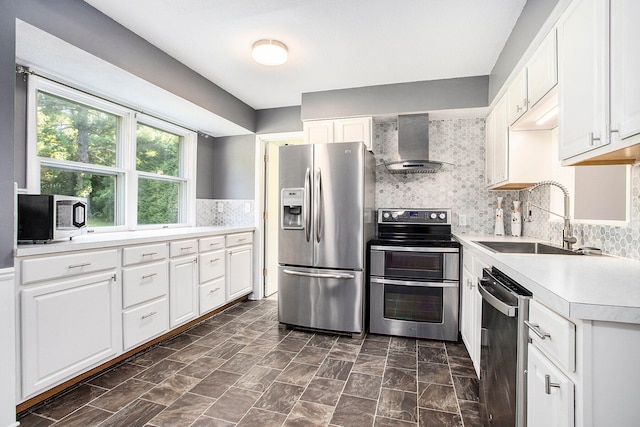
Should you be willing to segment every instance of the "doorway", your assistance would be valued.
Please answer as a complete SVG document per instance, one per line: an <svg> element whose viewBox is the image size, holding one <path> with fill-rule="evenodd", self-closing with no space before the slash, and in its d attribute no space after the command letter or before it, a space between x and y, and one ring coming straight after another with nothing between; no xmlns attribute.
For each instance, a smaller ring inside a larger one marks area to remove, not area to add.
<svg viewBox="0 0 640 427"><path fill-rule="evenodd" d="M259 136L264 145L264 168L263 172L264 180L263 195L264 211L262 227L263 231L263 261L264 297L270 296L278 292L278 255L279 213L279 158L278 153L279 147L284 145L303 144L304 142L300 132L267 136Z"/></svg>

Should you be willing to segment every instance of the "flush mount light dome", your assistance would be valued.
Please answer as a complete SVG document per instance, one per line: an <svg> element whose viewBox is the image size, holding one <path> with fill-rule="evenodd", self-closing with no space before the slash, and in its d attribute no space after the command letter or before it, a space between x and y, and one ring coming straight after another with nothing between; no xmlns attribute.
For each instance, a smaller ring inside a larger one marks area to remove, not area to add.
<svg viewBox="0 0 640 427"><path fill-rule="evenodd" d="M252 55L255 61L261 64L271 66L275 66L283 64L287 61L288 55L288 51L286 45L276 40L270 40L265 39L257 41L253 44Z"/></svg>

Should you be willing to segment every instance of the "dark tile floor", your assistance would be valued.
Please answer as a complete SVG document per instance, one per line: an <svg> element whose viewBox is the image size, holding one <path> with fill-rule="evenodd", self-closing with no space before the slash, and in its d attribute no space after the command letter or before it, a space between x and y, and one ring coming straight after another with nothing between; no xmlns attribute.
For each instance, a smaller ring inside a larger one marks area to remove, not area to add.
<svg viewBox="0 0 640 427"><path fill-rule="evenodd" d="M236 426L481 426L481 406L478 402L478 380L463 344L372 335L363 340L337 336L279 329L277 321L277 300L268 299L261 301L248 301L232 307L152 349L125 362L22 416L20 422L22 427L41 426Z"/></svg>

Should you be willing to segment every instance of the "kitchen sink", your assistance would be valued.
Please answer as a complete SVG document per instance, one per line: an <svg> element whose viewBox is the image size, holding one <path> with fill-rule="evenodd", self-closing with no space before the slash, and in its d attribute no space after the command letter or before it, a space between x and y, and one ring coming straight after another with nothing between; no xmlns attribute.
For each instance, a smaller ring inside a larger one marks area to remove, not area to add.
<svg viewBox="0 0 640 427"><path fill-rule="evenodd" d="M519 242L507 241L503 242L497 241L474 241L474 242L494 252L503 253L539 254L573 255L580 255L580 253L554 246L542 243L530 242Z"/></svg>

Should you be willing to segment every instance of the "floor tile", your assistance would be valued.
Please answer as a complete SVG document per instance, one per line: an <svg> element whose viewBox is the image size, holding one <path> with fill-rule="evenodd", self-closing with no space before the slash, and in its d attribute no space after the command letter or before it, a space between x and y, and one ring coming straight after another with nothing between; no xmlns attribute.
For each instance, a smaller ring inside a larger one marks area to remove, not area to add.
<svg viewBox="0 0 640 427"><path fill-rule="evenodd" d="M141 366L129 363L125 363L109 370L103 374L88 381L89 384L109 389L113 388L132 377L140 373L145 368Z"/></svg>
<svg viewBox="0 0 640 427"><path fill-rule="evenodd" d="M237 343L233 343L225 341L212 349L206 356L213 357L228 360L246 346L243 344Z"/></svg>
<svg viewBox="0 0 640 427"><path fill-rule="evenodd" d="M183 375L173 375L142 395L141 399L147 400L156 403L167 406L171 404L200 382L200 379Z"/></svg>
<svg viewBox="0 0 640 427"><path fill-rule="evenodd" d="M340 398L337 405L331 420L332 425L349 427L352 426L364 427L373 425L375 411L377 405L376 401L343 394Z"/></svg>
<svg viewBox="0 0 640 427"><path fill-rule="evenodd" d="M357 372L373 375L379 376L383 376L386 363L386 358L384 357L370 355L361 353L358 356L352 369L352 371Z"/></svg>
<svg viewBox="0 0 640 427"><path fill-rule="evenodd" d="M416 371L391 367L385 368L382 384L383 387L413 392L417 391Z"/></svg>
<svg viewBox="0 0 640 427"><path fill-rule="evenodd" d="M361 354L366 354L385 357L387 356L388 345L388 341L384 342L385 341L372 340L367 338L362 345L360 351Z"/></svg>
<svg viewBox="0 0 640 427"><path fill-rule="evenodd" d="M235 423L217 419L203 415L196 420L190 427L232 427L236 425Z"/></svg>
<svg viewBox="0 0 640 427"><path fill-rule="evenodd" d="M418 365L418 381L420 382L433 383L447 385L452 385L451 373L448 365L446 364L419 362Z"/></svg>
<svg viewBox="0 0 640 427"><path fill-rule="evenodd" d="M233 387L230 387L204 414L215 418L236 423L239 422L242 418L251 408L261 396L261 393Z"/></svg>
<svg viewBox="0 0 640 427"><path fill-rule="evenodd" d="M106 393L91 402L92 406L112 412L116 412L120 410L149 390L154 387L153 383L132 378L123 383Z"/></svg>
<svg viewBox="0 0 640 427"><path fill-rule="evenodd" d="M201 379L206 377L214 371L226 361L222 359L210 357L201 357L201 358L191 363L185 367L178 371L178 374L192 377Z"/></svg>
<svg viewBox="0 0 640 427"><path fill-rule="evenodd" d="M458 409L458 404L456 398L454 389L452 386L448 386L436 384L422 384L421 382L419 389L418 407L432 409L439 411L457 413Z"/></svg>
<svg viewBox="0 0 640 427"><path fill-rule="evenodd" d="M141 427L146 425L148 421L154 417L165 408L165 406L142 400L136 400L123 409L106 420L100 427L120 427L124 426L131 427Z"/></svg>
<svg viewBox="0 0 640 427"><path fill-rule="evenodd" d="M191 335L194 335L203 337L215 331L219 326L217 325L209 324L205 322L202 322L188 330L187 333Z"/></svg>
<svg viewBox="0 0 640 427"><path fill-rule="evenodd" d="M463 343L447 342L445 345L448 357L449 356L469 358L469 355L465 346Z"/></svg>
<svg viewBox="0 0 640 427"><path fill-rule="evenodd" d="M283 372L278 376L277 381L301 386L306 386L314 376L319 367L316 366L291 362Z"/></svg>
<svg viewBox="0 0 640 427"><path fill-rule="evenodd" d="M283 371L267 367L259 366L254 366L247 372L236 382L235 386L241 388L260 392L264 392L278 376Z"/></svg>
<svg viewBox="0 0 640 427"><path fill-rule="evenodd" d="M459 404L461 412L462 419L465 427L488 427L488 422L486 419L486 412L483 405L477 402L465 401L460 401Z"/></svg>
<svg viewBox="0 0 640 427"><path fill-rule="evenodd" d="M100 425L105 420L110 417L113 413L89 406L85 406L72 413L55 424L56 427L92 427ZM21 427L25 425L21 423Z"/></svg>
<svg viewBox="0 0 640 427"><path fill-rule="evenodd" d="M469 358L457 357L449 357L448 361L452 374L458 376L464 376L473 378L477 378L475 369L472 362Z"/></svg>
<svg viewBox="0 0 640 427"><path fill-rule="evenodd" d="M199 418L211 405L215 400L205 397L187 393L167 407L152 419L149 423L155 426L162 427L187 426Z"/></svg>
<svg viewBox="0 0 640 427"><path fill-rule="evenodd" d="M351 362L355 362L357 358L360 351L360 346L358 345L347 344L342 342L336 342L333 346L328 356L329 358L343 360Z"/></svg>
<svg viewBox="0 0 640 427"><path fill-rule="evenodd" d="M296 353L292 352L277 350L272 350L259 361L257 365L278 369L284 369L291 361L296 355Z"/></svg>
<svg viewBox="0 0 640 427"><path fill-rule="evenodd" d="M419 427L462 427L463 425L460 417L458 414L442 412L421 408L419 410Z"/></svg>
<svg viewBox="0 0 640 427"><path fill-rule="evenodd" d="M45 418L34 413L29 413L18 418L19 423L20 421L20 427L47 427L55 423L55 421Z"/></svg>
<svg viewBox="0 0 640 427"><path fill-rule="evenodd" d="M231 335L222 333L218 331L214 331L195 342L195 344L212 348L215 347L231 338Z"/></svg>
<svg viewBox="0 0 640 427"><path fill-rule="evenodd" d="M77 387L33 411L37 414L50 419L59 420L63 418L108 391L109 390L85 384L82 384Z"/></svg>
<svg viewBox="0 0 640 427"><path fill-rule="evenodd" d="M149 367L159 362L175 352L176 351L165 347L158 346L142 354L137 356L130 362L145 367Z"/></svg>
<svg viewBox="0 0 640 427"><path fill-rule="evenodd" d="M198 359L204 355L212 349L208 347L195 344L191 344L176 352L167 357L167 359L176 361L184 363L190 363Z"/></svg>
<svg viewBox="0 0 640 427"><path fill-rule="evenodd" d="M447 364L448 362L445 348L431 347L426 347L418 346L418 362L425 362Z"/></svg>
<svg viewBox="0 0 640 427"><path fill-rule="evenodd" d="M415 350L414 352L407 352L389 351L387 359L387 366L405 369L417 369L417 363Z"/></svg>
<svg viewBox="0 0 640 427"><path fill-rule="evenodd" d="M259 355L255 355L242 353L237 353L217 369L223 371L235 373L243 375L245 373L263 358Z"/></svg>
<svg viewBox="0 0 640 427"><path fill-rule="evenodd" d="M324 362L320 367L316 375L321 377L346 381L350 373L353 363L341 360L327 358Z"/></svg>
<svg viewBox="0 0 640 427"><path fill-rule="evenodd" d="M378 416L375 417L374 427L415 427L418 425L417 422L413 422L395 419Z"/></svg>
<svg viewBox="0 0 640 427"><path fill-rule="evenodd" d="M284 424L284 427L321 427L328 426L334 411L334 407L305 401L298 401L295 405Z"/></svg>
<svg viewBox="0 0 640 427"><path fill-rule="evenodd" d="M378 400L382 379L381 377L360 373L352 372L349 377L345 386L343 393L355 396L374 400Z"/></svg>
<svg viewBox="0 0 640 427"><path fill-rule="evenodd" d="M308 340L300 339L291 337L287 337L277 344L276 348L274 349L293 352L298 352L307 345Z"/></svg>
<svg viewBox="0 0 640 427"><path fill-rule="evenodd" d="M232 385L241 377L240 375L221 371L214 371L213 373L206 377L190 390L190 392L204 396L214 398L218 398Z"/></svg>
<svg viewBox="0 0 640 427"><path fill-rule="evenodd" d="M272 341L257 338L253 340L243 348L240 352L257 356L264 356L274 349L275 345Z"/></svg>
<svg viewBox="0 0 640 427"><path fill-rule="evenodd" d="M161 361L137 375L134 378L157 384L163 381L183 368L188 364L166 359Z"/></svg>
<svg viewBox="0 0 640 427"><path fill-rule="evenodd" d="M195 335L190 335L187 330L185 333L180 334L175 337L161 343L161 346L167 348L175 350L179 350L200 339L202 337Z"/></svg>
<svg viewBox="0 0 640 427"><path fill-rule="evenodd" d="M328 349L332 348L338 337L334 335L316 334L309 340L308 345L312 347L316 347Z"/></svg>
<svg viewBox="0 0 640 427"><path fill-rule="evenodd" d="M326 405L333 406L337 404L340 394L345 386L345 382L326 378L315 377L309 384L300 399L303 400Z"/></svg>
<svg viewBox="0 0 640 427"><path fill-rule="evenodd" d="M295 356L294 361L299 363L303 363L316 365L320 366L329 353L328 349L309 347L306 346Z"/></svg>
<svg viewBox="0 0 640 427"><path fill-rule="evenodd" d="M410 352L415 353L416 349L416 339L412 338L400 337L391 337L390 341L389 350L392 351Z"/></svg>
<svg viewBox="0 0 640 427"><path fill-rule="evenodd" d="M398 390L394 390L382 388L378 402L377 415L389 418L411 421L417 421L417 394L413 392L409 392Z"/></svg>
<svg viewBox="0 0 640 427"><path fill-rule="evenodd" d="M304 387L284 383L274 382L256 403L254 407L261 409L280 413L285 415L289 413L293 407L295 403L300 397L304 391Z"/></svg>
<svg viewBox="0 0 640 427"><path fill-rule="evenodd" d="M286 419L286 415L269 411L252 408L237 425L237 427L280 427Z"/></svg>
<svg viewBox="0 0 640 427"><path fill-rule="evenodd" d="M474 401L479 402L479 381L475 378L453 376L453 382L457 397L459 400Z"/></svg>

